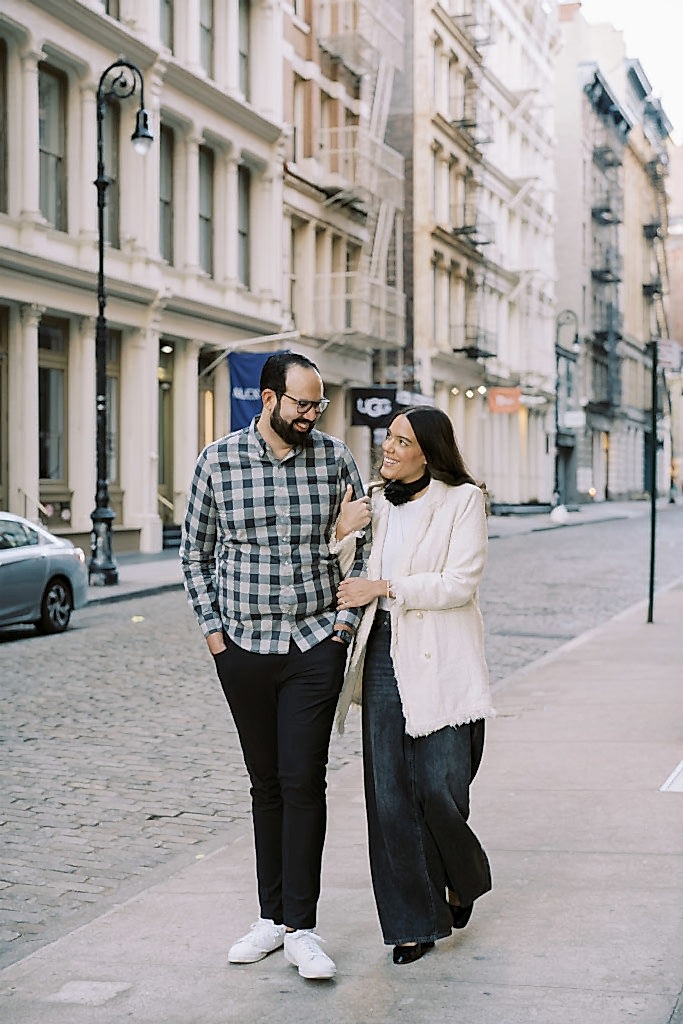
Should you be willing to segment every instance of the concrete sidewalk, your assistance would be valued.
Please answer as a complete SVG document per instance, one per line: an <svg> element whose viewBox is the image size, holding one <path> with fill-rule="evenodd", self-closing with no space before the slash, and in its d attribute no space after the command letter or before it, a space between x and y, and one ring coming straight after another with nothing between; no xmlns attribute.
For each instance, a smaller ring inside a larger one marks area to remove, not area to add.
<svg viewBox="0 0 683 1024"><path fill-rule="evenodd" d="M226 949L255 919L255 886L251 838L243 835L1 972L0 1019L17 1024L276 1024L367 1024L457 1022L461 1024L682 1024L683 938L683 712L682 659L683 583L658 594L656 623L647 625L641 604L521 671L496 689L497 719L490 724L483 766L473 788L473 823L490 856L495 889L478 903L469 927L442 941L419 963L396 968L381 941L368 876L360 761L330 776L330 820L318 927L339 967L335 982L304 982L278 951L261 963L242 967L227 965Z"/></svg>

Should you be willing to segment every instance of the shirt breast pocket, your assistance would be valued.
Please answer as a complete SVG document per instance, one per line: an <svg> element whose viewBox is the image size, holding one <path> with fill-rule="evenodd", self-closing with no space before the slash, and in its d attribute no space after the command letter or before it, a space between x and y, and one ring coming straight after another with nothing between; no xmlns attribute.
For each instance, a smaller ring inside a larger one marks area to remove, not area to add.
<svg viewBox="0 0 683 1024"><path fill-rule="evenodd" d="M338 512L339 502L339 486L336 476L332 478L320 475L312 481L308 478L304 486L297 486L291 502L291 521L293 526L299 526L303 533L314 530L326 533L330 530Z"/></svg>
<svg viewBox="0 0 683 1024"><path fill-rule="evenodd" d="M255 494L250 490L234 488L222 496L222 500L217 501L218 515L224 535L240 542L252 540L274 525L276 516L272 496L263 493Z"/></svg>

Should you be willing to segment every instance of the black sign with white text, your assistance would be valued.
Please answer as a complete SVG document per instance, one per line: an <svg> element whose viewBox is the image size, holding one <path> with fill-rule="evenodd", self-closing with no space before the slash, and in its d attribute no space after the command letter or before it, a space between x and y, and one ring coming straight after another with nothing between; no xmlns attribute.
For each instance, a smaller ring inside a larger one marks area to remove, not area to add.
<svg viewBox="0 0 683 1024"><path fill-rule="evenodd" d="M378 387L374 388L351 388L352 409L351 422L353 426L364 425L373 428L386 427L397 410L396 397L397 389L388 387Z"/></svg>

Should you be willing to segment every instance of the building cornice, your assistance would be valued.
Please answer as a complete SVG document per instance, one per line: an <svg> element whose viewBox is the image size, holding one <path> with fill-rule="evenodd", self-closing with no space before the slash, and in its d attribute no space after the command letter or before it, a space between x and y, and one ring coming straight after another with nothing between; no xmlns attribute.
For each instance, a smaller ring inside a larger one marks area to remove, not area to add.
<svg viewBox="0 0 683 1024"><path fill-rule="evenodd" d="M125 57L146 70L153 66L158 56L157 50L141 41L139 37L127 30L125 24L76 0L60 0L58 15L55 15L55 0L32 0L32 5L42 10L49 15L58 17L59 22L75 30L78 34L87 38L111 52L125 53Z"/></svg>
<svg viewBox="0 0 683 1024"><path fill-rule="evenodd" d="M7 274L7 279L15 274L18 280L31 283L35 294L35 282L48 282L52 287L73 288L87 295L92 295L93 315L96 311L95 292L96 272L62 262L43 258L15 249L0 247L0 270ZM107 281L107 292L110 297L120 297L136 303L146 305L153 301L157 291L153 288L139 285L132 280L120 281L110 277Z"/></svg>
<svg viewBox="0 0 683 1024"><path fill-rule="evenodd" d="M268 119L247 104L230 96L220 89L210 80L201 78L177 63L170 60L164 78L164 82L233 123L243 128L267 143L275 143L283 133L283 126Z"/></svg>

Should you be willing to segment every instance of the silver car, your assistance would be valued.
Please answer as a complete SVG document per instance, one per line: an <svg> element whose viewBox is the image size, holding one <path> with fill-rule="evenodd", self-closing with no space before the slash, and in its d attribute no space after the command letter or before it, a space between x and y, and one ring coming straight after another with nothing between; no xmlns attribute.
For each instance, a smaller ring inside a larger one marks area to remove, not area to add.
<svg viewBox="0 0 683 1024"><path fill-rule="evenodd" d="M84 551L65 539L57 536L19 516L0 510L0 626L22 623L34 623L42 633L56 633L64 631L69 623L72 611L83 606L88 601L88 578Z"/></svg>

